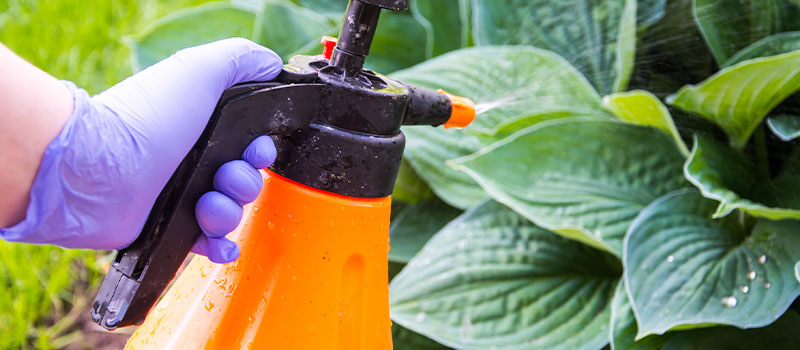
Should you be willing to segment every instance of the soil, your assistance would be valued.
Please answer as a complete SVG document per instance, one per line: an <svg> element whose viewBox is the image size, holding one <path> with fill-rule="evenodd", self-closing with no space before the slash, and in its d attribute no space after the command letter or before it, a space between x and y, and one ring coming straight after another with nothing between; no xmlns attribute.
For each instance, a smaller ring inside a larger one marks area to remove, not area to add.
<svg viewBox="0 0 800 350"><path fill-rule="evenodd" d="M109 332L93 322L90 317L90 308L86 308L81 314L77 322L76 327L82 332L83 336L81 340L73 342L63 349L68 350L119 350L123 349L128 339L136 328L130 327L117 330L113 332Z"/></svg>
<svg viewBox="0 0 800 350"><path fill-rule="evenodd" d="M89 305L82 311L77 320L75 328L81 331L82 335L82 339L71 343L63 349L66 350L119 350L123 349L128 340L137 327L130 327L120 328L112 332L106 330L92 321L90 315L90 310L91 306ZM194 254L189 254L182 264L174 279L170 283L166 289L168 290L193 258ZM106 272L109 267L105 267Z"/></svg>

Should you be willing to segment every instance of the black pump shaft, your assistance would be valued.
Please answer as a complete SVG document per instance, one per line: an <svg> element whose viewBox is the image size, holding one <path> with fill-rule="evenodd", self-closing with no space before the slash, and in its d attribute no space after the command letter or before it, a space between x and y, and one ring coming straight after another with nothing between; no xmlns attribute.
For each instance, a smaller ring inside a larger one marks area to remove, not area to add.
<svg viewBox="0 0 800 350"><path fill-rule="evenodd" d="M365 59L369 52L377 27L379 17L382 8L403 11L408 9L408 0L353 0L349 4L345 14L342 28L339 35L337 45L331 58L331 65L340 69L350 75L359 73L363 67Z"/></svg>

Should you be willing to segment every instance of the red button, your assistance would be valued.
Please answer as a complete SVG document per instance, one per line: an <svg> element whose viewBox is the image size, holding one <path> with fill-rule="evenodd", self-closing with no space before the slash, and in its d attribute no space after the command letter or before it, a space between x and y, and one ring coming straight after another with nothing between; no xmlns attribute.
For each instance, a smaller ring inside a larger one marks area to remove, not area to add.
<svg viewBox="0 0 800 350"><path fill-rule="evenodd" d="M326 59L331 59L332 54L333 50L337 43L337 38L336 38L329 36L323 36L321 42L324 46L323 55Z"/></svg>

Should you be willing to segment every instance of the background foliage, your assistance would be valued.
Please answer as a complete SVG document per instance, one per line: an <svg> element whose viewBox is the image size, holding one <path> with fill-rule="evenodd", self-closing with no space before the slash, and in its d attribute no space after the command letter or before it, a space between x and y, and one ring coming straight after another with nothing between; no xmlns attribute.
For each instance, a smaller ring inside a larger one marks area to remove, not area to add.
<svg viewBox="0 0 800 350"><path fill-rule="evenodd" d="M393 207L390 296L396 349L699 349L800 348L798 307L789 308L800 294L800 154L796 139L800 134L800 19L800 2L793 0L412 0L410 13L384 13L367 66L407 82L470 97L478 103L479 119L464 131L405 126L407 147ZM134 69L141 69L181 48L232 36L244 36L273 48L283 56L320 53L319 36L335 34L344 9L345 0L234 0L178 10L154 22L128 40Z"/></svg>
<svg viewBox="0 0 800 350"><path fill-rule="evenodd" d="M412 0L411 14L384 13L367 66L403 81L470 97L478 103L478 120L465 130L445 131L422 127L404 127L407 140L404 167L397 184L391 230L393 273L390 298L397 348L518 349L638 349L743 348L757 343L760 348L799 348L797 312L788 308L800 294L795 265L800 259L800 151L794 140L800 132L800 34L800 3L788 0L532 0ZM182 47L233 35L246 35L284 55L318 53L318 37L337 28L346 1L287 1L236 1L180 11L157 23L133 40L134 56L143 67ZM191 23L215 23L233 12L240 13L238 24L184 34ZM298 28L288 37L272 27Z"/></svg>

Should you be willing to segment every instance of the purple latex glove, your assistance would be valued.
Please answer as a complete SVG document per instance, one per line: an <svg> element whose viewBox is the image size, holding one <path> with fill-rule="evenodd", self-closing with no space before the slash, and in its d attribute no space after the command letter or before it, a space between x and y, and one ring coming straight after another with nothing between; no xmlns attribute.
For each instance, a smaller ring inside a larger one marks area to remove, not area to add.
<svg viewBox="0 0 800 350"><path fill-rule="evenodd" d="M138 236L156 198L174 171L201 134L223 91L238 82L271 80L281 71L282 60L272 51L245 39L233 38L182 50L90 99L85 91L67 83L74 96L74 110L59 136L48 146L31 190L31 198L25 220L8 229L0 229L0 236L10 241L59 245L70 248L115 249L126 247ZM241 160L233 160L219 168L214 180L214 191L204 194L197 203L196 215L204 234L192 250L220 263L234 261L239 255L238 246L223 237L237 226L242 216L242 205L254 200L260 191L263 180L256 169L268 167L275 160L275 149L270 137L261 136L248 146Z"/></svg>

